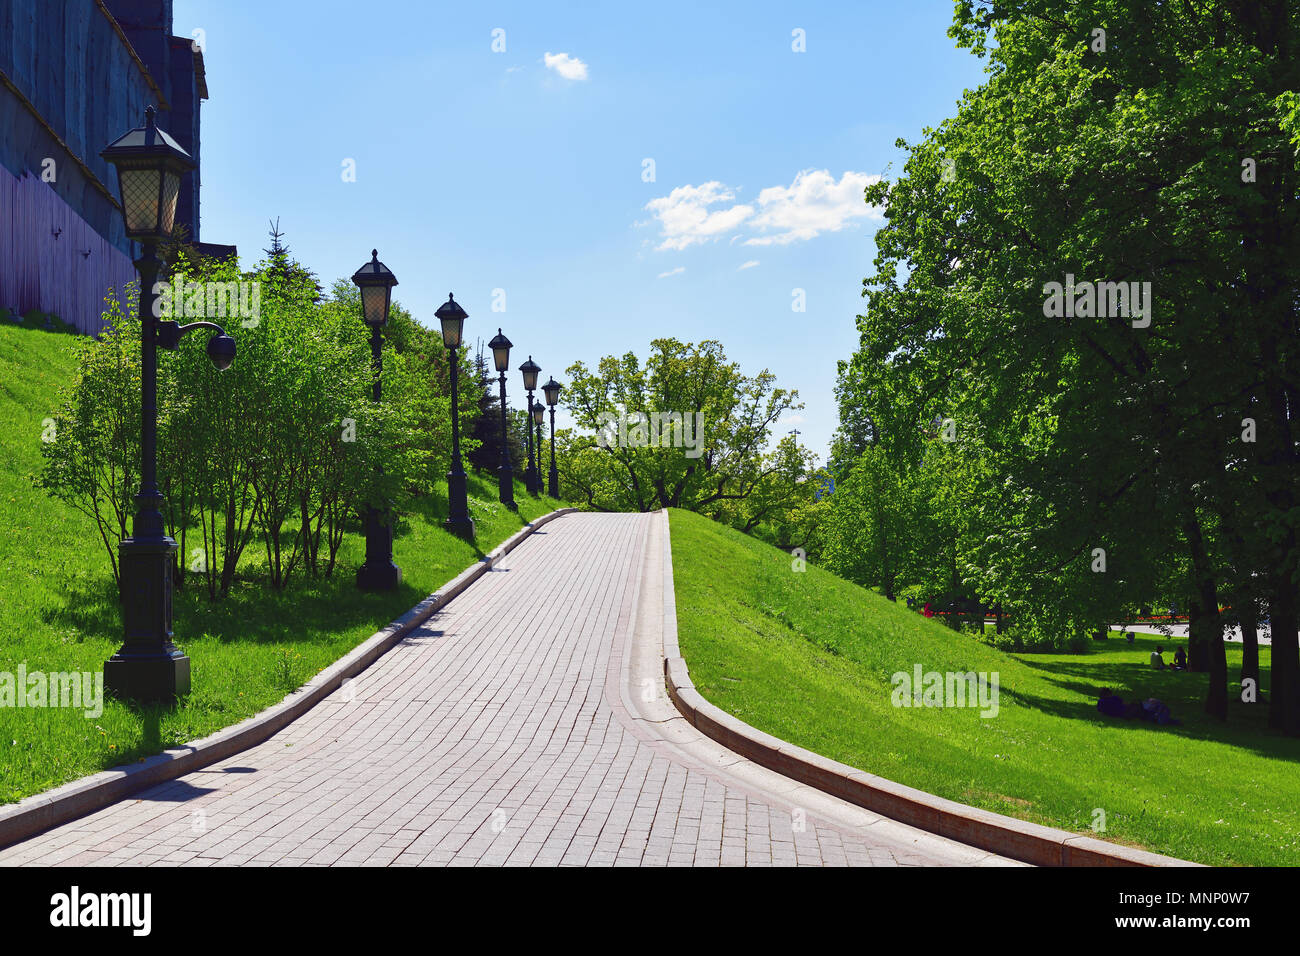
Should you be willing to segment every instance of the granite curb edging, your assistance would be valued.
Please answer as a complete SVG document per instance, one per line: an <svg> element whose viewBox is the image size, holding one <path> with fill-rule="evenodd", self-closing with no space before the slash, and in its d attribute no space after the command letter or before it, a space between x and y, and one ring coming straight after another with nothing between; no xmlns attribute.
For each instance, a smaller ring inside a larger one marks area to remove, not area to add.
<svg viewBox="0 0 1300 956"><path fill-rule="evenodd" d="M858 770L758 730L705 700L696 690L678 644L669 534L664 535L664 610L663 621L664 670L668 694L681 715L700 732L739 755L783 775L888 818L996 854L1040 866L1197 867L1201 865L968 806Z"/></svg>
<svg viewBox="0 0 1300 956"><path fill-rule="evenodd" d="M264 742L329 696L348 679L362 672L405 637L419 627L543 525L579 509L561 507L528 524L437 591L327 667L279 703L197 741L163 751L136 764L125 765L89 775L0 808L0 849L49 829L98 810L136 792L190 773Z"/></svg>

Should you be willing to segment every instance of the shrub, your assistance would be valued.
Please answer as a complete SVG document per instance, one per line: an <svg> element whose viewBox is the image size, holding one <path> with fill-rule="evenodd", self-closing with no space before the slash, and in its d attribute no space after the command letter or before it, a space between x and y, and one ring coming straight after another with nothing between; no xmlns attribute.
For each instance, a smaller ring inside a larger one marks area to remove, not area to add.
<svg viewBox="0 0 1300 956"><path fill-rule="evenodd" d="M320 301L311 275L264 266L255 273L241 274L234 263L189 258L182 249L167 281L173 289L191 282L260 282L257 315L211 316L236 338L238 354L230 369L217 371L206 356L207 330L184 337L177 352L158 352L158 476L169 533L179 542L176 582L183 584L188 573L199 574L213 600L227 595L248 547L258 541L265 550L266 582L280 590L297 574L331 575L345 531L367 506L382 503L401 510L415 493L427 492L449 467L450 437L446 350L433 347L432 335L395 304L395 336L385 336L383 402L373 403L370 334L359 318L359 299L339 282L332 300ZM77 377L54 418L54 440L43 445L45 464L37 484L95 520L117 578L117 546L127 534L139 480L141 327L134 290L127 290L125 311L110 297L101 339L80 342ZM463 415L471 415L478 401L467 375ZM184 324L201 318L191 313L175 317Z"/></svg>
<svg viewBox="0 0 1300 956"><path fill-rule="evenodd" d="M984 635L985 641L1000 650L1009 652L1038 653L1064 652L1081 653L1088 651L1090 643L1084 631L1076 626L1059 627L1037 621L1022 619L1011 625L1001 634L991 632Z"/></svg>

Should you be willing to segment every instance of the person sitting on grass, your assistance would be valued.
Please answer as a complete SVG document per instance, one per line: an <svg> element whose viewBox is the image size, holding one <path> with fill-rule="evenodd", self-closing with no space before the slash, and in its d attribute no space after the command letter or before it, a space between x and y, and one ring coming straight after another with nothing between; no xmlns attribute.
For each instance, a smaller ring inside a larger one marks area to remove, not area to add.
<svg viewBox="0 0 1300 956"><path fill-rule="evenodd" d="M1158 670L1162 670L1166 668L1165 664L1162 657L1163 647L1158 644L1155 649L1151 654L1150 658L1150 662L1153 667Z"/></svg>
<svg viewBox="0 0 1300 956"><path fill-rule="evenodd" d="M1183 671L1187 670L1187 658L1184 649L1180 646L1175 650L1173 666L1171 669Z"/></svg>

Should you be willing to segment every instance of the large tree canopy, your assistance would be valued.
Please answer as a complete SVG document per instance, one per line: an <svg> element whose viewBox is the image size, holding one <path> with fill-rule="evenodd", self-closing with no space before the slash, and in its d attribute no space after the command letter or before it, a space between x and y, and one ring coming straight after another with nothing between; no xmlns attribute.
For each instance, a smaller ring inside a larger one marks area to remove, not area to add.
<svg viewBox="0 0 1300 956"><path fill-rule="evenodd" d="M1030 0L994 7L959 1L952 35L989 61L987 83L964 96L956 115L910 148L904 177L867 188L867 201L887 207L857 353L842 369L839 460L853 460L878 442L896 469L918 468L925 439L918 423L949 419L952 450L964 463L949 469L951 500L958 503L958 573L984 598L1080 628L1095 627L1157 590L1177 566L1193 612L1193 658L1212 675L1207 710L1225 715L1227 684L1219 606L1226 598L1238 617L1263 600L1273 624L1273 722L1300 732L1300 688L1296 685L1297 480L1294 426L1297 274L1295 41L1300 15L1288 2L1149 3L1142 0Z"/></svg>

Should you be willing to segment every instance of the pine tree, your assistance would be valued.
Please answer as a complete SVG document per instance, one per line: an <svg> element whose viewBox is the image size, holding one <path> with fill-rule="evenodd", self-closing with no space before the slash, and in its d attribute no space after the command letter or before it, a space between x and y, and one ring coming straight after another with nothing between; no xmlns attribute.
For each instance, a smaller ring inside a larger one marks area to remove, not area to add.
<svg viewBox="0 0 1300 956"><path fill-rule="evenodd" d="M498 388L485 357L483 342L479 339L475 359L475 381L479 390L478 411L471 430L471 436L482 443L467 455L470 465L478 472L487 471L494 474L500 463L500 409Z"/></svg>
<svg viewBox="0 0 1300 956"><path fill-rule="evenodd" d="M292 258L290 248L282 240L285 234L279 228L279 217L273 222L269 222L270 228L268 233L273 241L271 247L263 250L266 254L270 273L273 280L285 287L292 287L300 283L309 283L314 288L313 301L320 302L322 289L315 273Z"/></svg>
<svg viewBox="0 0 1300 956"><path fill-rule="evenodd" d="M499 379L485 355L483 341L478 340L475 361L475 380L480 390L477 416L470 431L472 437L482 443L467 456L471 466L478 472L486 471L494 476L500 464L501 444L501 429ZM508 426L509 454L515 477L522 481L526 464L524 445L525 432L512 414Z"/></svg>

